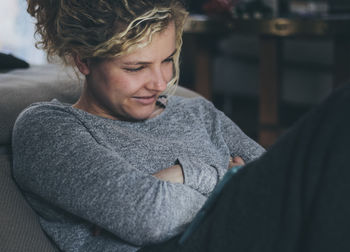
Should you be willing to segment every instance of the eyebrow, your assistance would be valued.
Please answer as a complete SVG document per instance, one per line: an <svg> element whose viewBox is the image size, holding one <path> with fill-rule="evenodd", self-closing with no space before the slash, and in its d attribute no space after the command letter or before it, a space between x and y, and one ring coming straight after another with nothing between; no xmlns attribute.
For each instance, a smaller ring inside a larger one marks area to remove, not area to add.
<svg viewBox="0 0 350 252"><path fill-rule="evenodd" d="M136 62L130 61L132 62L125 62L122 64L127 65L148 65L152 63L153 62L141 61ZM177 50L176 48L169 56L164 59L164 60L168 59L172 57L176 54Z"/></svg>

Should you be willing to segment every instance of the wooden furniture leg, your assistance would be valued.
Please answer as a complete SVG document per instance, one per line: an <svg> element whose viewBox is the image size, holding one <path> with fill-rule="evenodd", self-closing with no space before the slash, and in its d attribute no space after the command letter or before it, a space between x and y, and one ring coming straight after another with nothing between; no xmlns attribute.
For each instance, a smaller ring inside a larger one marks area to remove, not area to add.
<svg viewBox="0 0 350 252"><path fill-rule="evenodd" d="M195 80L194 89L201 95L209 100L212 100L212 73L213 69L212 58L212 48L213 44L211 40L207 37L198 36L197 38L195 58Z"/></svg>
<svg viewBox="0 0 350 252"><path fill-rule="evenodd" d="M259 69L260 73L259 108L259 124L258 141L262 146L267 147L271 146L279 136L281 131L280 126L279 112L280 94L281 72L282 45L282 41L280 38L271 36L260 36L260 58Z"/></svg>

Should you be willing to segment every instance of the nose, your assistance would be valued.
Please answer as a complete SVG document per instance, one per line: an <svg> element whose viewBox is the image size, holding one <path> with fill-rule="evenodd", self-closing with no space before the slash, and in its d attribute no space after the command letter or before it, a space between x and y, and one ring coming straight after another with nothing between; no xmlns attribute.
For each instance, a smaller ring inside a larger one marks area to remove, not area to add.
<svg viewBox="0 0 350 252"><path fill-rule="evenodd" d="M164 91L166 89L168 81L169 81L167 75L166 71L161 67L157 67L153 69L152 73L152 77L148 87L153 90L160 92Z"/></svg>

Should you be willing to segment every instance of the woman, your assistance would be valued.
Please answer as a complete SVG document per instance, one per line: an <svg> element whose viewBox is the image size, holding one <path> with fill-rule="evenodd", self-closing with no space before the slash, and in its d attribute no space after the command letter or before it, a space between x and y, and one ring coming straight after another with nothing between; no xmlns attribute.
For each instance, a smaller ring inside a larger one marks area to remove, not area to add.
<svg viewBox="0 0 350 252"><path fill-rule="evenodd" d="M183 23L187 14L180 2L175 0L160 1L150 0L137 1L29 0L28 12L37 18L37 30L42 37L41 45L51 56L58 55L67 63L74 64L85 77L84 89L79 100L74 104L63 104L58 101L34 104L21 113L15 125L13 136L14 167L13 174L28 200L40 217L42 228L62 251L136 251L140 249L146 251L325 251L331 247L346 251L349 245L344 238L349 221L349 203L341 200L350 190L345 182L349 174L343 161L348 153L349 134L347 117L337 115L334 111L344 110L350 99L349 88L342 93L338 93L319 109L297 125L275 146L260 158L264 151L260 146L244 135L236 125L203 98L189 99L162 96L171 91L178 79L178 57L180 52ZM248 164L231 178L214 205L190 236L184 240L181 236L228 169L244 163ZM333 208L337 208L337 216L329 218ZM342 138L334 137L335 125ZM320 124L326 119L330 118L333 124ZM327 159L322 158L327 152ZM327 175L327 185L324 180Z"/></svg>
<svg viewBox="0 0 350 252"><path fill-rule="evenodd" d="M263 149L240 131L236 125L202 98L191 100L175 97L165 98L163 93L169 93L178 80L178 60L181 47L182 28L187 13L181 4L175 0L161 1L43 1L28 1L30 13L38 19L37 28L42 37L42 45L50 55L58 55L67 63L72 62L85 77L85 85L79 100L73 105L63 104L56 100L46 103L34 104L23 112L18 119L14 131L14 175L34 208L38 213L44 230L63 251L134 251L143 246L164 241L182 232L200 208L229 167L251 161L262 154Z"/></svg>

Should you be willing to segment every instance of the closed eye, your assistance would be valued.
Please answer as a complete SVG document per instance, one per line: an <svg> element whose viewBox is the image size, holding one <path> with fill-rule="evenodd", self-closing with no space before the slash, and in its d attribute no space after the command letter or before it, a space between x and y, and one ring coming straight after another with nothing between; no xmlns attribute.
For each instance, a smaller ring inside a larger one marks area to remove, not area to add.
<svg viewBox="0 0 350 252"><path fill-rule="evenodd" d="M146 67L143 66L139 66L141 67L133 68L125 68L123 69L129 72L136 72L140 71Z"/></svg>
<svg viewBox="0 0 350 252"><path fill-rule="evenodd" d="M123 68L125 71L130 72L138 72L144 69L149 63L145 62L142 64L146 64L147 65L142 65L138 67L127 67ZM174 61L173 55L176 53L174 51L171 56L162 61L162 63L173 63ZM140 61L140 63L136 63L138 64L142 63Z"/></svg>
<svg viewBox="0 0 350 252"><path fill-rule="evenodd" d="M173 60L173 57L170 57L166 59L162 62L166 63L169 62L173 62L174 58Z"/></svg>

